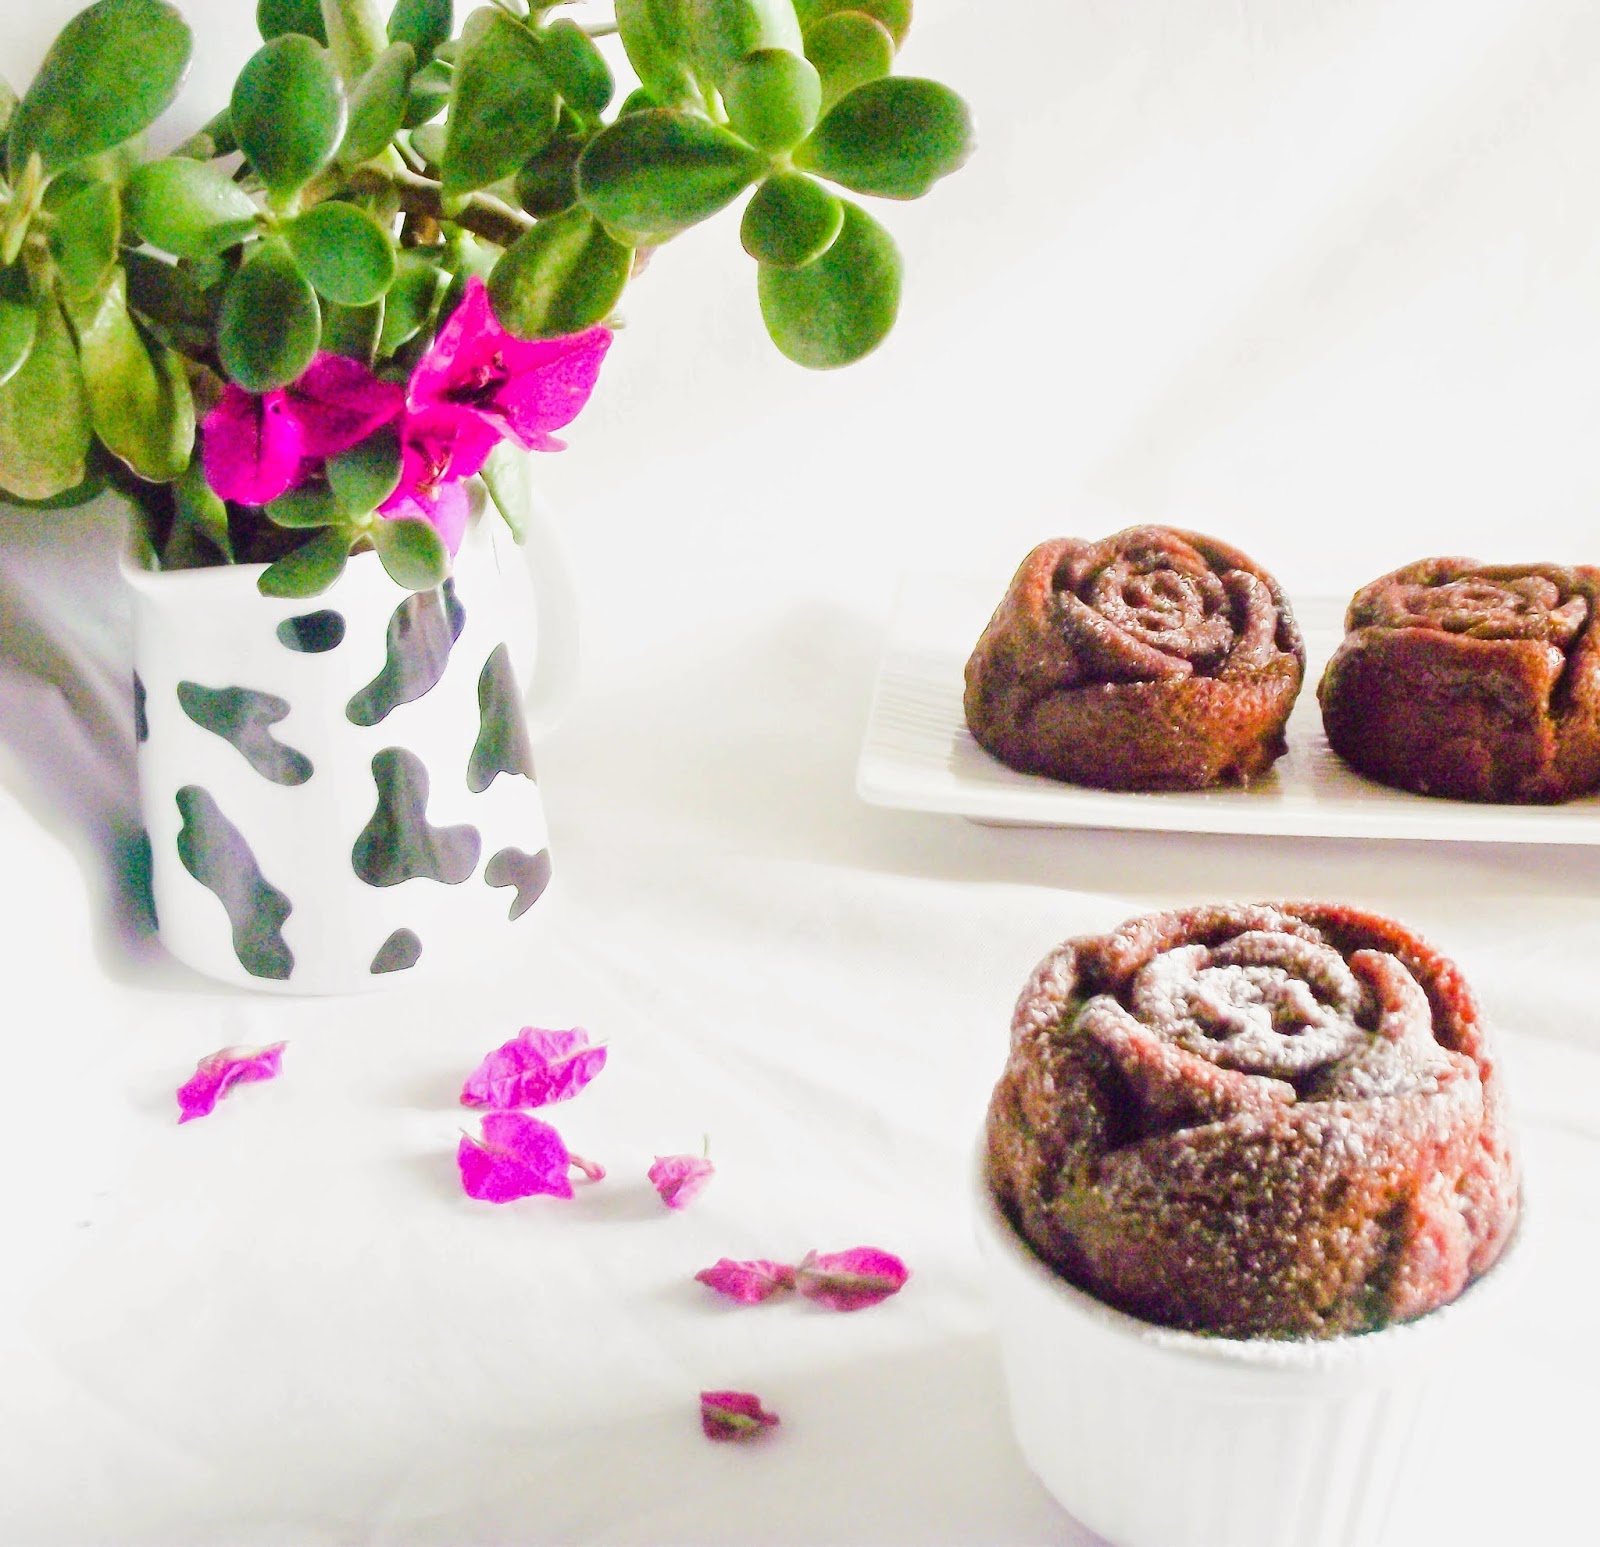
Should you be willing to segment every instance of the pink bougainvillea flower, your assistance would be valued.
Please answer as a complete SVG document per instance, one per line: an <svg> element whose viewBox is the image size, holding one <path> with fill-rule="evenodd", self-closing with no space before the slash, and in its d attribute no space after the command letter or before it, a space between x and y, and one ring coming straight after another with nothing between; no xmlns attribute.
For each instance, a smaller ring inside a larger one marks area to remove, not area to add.
<svg viewBox="0 0 1600 1547"><path fill-rule="evenodd" d="M677 1155L668 1157L657 1156L647 1174L664 1204L674 1210L685 1208L707 1186L716 1170L709 1158L701 1156Z"/></svg>
<svg viewBox="0 0 1600 1547"><path fill-rule="evenodd" d="M871 1247L861 1247L828 1255L810 1251L794 1270L794 1285L803 1297L836 1310L853 1311L874 1305L898 1292L909 1278L909 1271L903 1261L893 1254Z"/></svg>
<svg viewBox="0 0 1600 1547"><path fill-rule="evenodd" d="M743 1304L756 1304L795 1286L795 1268L765 1259L737 1260L721 1258L714 1265L696 1273L695 1280L722 1294Z"/></svg>
<svg viewBox="0 0 1600 1547"><path fill-rule="evenodd" d="M193 1077L177 1090L176 1096L180 1109L180 1124L211 1113L219 1100L236 1084L271 1079L281 1073L281 1055L286 1043L281 1042L258 1048L228 1047L201 1059Z"/></svg>
<svg viewBox="0 0 1600 1547"><path fill-rule="evenodd" d="M605 1067L607 1048L591 1045L586 1029L552 1030L524 1026L517 1036L488 1054L468 1078L460 1094L461 1105L505 1110L549 1105L575 1096Z"/></svg>
<svg viewBox="0 0 1600 1547"><path fill-rule="evenodd" d="M391 519L407 517L425 520L434 526L452 555L458 550L469 514L468 498L461 482L477 473L500 438L499 432L476 414L464 414L454 408L425 408L407 415L402 430L402 473L397 489L380 508L380 514Z"/></svg>
<svg viewBox="0 0 1600 1547"><path fill-rule="evenodd" d="M202 424L202 462L209 485L222 498L255 505L265 504L313 475L323 460L347 450L405 411L405 392L400 386L378 380L361 362L324 352L288 387L256 396L231 383Z"/></svg>
<svg viewBox="0 0 1600 1547"><path fill-rule="evenodd" d="M752 1393L732 1391L700 1392L701 1427L707 1438L716 1441L740 1441L754 1439L780 1422L778 1415L765 1409L759 1397Z"/></svg>
<svg viewBox="0 0 1600 1547"><path fill-rule="evenodd" d="M568 1173L574 1162L562 1138L553 1127L522 1112L496 1111L483 1116L481 1141L464 1133L458 1146L458 1165L464 1189L470 1197L493 1203L503 1203L538 1194L567 1198L574 1196Z"/></svg>
<svg viewBox="0 0 1600 1547"><path fill-rule="evenodd" d="M494 316L483 282L474 276L468 283L464 296L414 370L407 389L407 405L413 415L432 410L461 422L476 417L495 432L531 450L559 450L563 445L548 432L570 424L588 401L613 335L599 324L577 334L549 340L523 341L504 330Z"/></svg>

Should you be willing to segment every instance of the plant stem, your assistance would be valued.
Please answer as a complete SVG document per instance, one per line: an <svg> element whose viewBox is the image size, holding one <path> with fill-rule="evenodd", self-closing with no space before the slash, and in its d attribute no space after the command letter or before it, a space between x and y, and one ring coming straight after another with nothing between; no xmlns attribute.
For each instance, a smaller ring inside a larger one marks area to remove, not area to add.
<svg viewBox="0 0 1600 1547"><path fill-rule="evenodd" d="M385 27L372 0L319 0L331 56L346 87L352 86L371 66L386 46L387 40Z"/></svg>
<svg viewBox="0 0 1600 1547"><path fill-rule="evenodd" d="M502 247L509 246L534 224L532 218L490 194L480 191L468 195L463 206L446 217L439 183L399 168L389 168L384 175L397 190L402 211L409 215L428 217L436 221L447 219L457 225ZM352 186L358 186L359 179L352 179Z"/></svg>

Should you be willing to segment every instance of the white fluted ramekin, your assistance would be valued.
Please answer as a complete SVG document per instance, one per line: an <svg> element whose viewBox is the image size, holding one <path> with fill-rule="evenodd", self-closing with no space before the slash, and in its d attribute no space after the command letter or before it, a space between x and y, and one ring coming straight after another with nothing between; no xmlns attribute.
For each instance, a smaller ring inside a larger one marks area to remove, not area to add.
<svg viewBox="0 0 1600 1547"><path fill-rule="evenodd" d="M1322 1340L1241 1340L1178 1332L1115 1311L1057 1276L1019 1237L989 1191L980 1144L975 1227L992 1283L1014 1432L1030 1468L1071 1515L1117 1547L1375 1547L1385 1541L1402 1481L1429 1435L1445 1429L1451 1382L1435 1379L1457 1354L1478 1360L1496 1318L1504 1313L1511 1266L1526 1241L1522 1226L1497 1265L1453 1303L1427 1316L1377 1332Z"/></svg>

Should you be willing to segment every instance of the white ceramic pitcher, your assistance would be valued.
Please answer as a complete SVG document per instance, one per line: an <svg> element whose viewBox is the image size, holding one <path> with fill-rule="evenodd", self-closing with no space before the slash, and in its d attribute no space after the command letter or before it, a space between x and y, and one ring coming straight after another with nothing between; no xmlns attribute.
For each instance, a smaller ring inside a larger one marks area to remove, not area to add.
<svg viewBox="0 0 1600 1547"><path fill-rule="evenodd" d="M531 731L548 722L571 681L577 627L570 585L546 528L535 533L531 567L475 487L474 512L448 582L433 591L411 594L390 580L374 553L357 554L328 591L301 601L263 597L257 587L261 564L159 572L124 564L133 599L139 777L160 938L173 955L209 977L262 989L311 994L354 992L449 974L508 946L530 926L551 876L547 827L530 746Z"/></svg>

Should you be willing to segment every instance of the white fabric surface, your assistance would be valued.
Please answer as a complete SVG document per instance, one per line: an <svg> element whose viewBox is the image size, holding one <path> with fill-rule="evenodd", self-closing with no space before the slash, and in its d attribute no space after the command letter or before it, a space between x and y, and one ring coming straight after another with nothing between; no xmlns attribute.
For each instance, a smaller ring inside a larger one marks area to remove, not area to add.
<svg viewBox="0 0 1600 1547"><path fill-rule="evenodd" d="M1335 593L1424 552L1593 561L1600 390L1600 11L1581 0L1202 0L998 8L978 0L923 0L904 67L952 80L980 111L982 153L923 204L891 210L910 272L900 330L877 356L841 376L805 376L769 351L729 220L664 250L638 288L594 406L541 473L562 512L584 607L586 674L567 719L539 748L559 881L526 955L471 983L343 1001L269 999L215 988L162 957L113 878L134 813L124 611L114 574L115 512L5 516L0 528L0 940L8 1008L0 1099L0 1544L468 1544L556 1542L1088 1542L1025 1470L1007 1432L992 1323L967 1220L969 1159L1017 987L1051 943L1148 907L1221 897L1342 899L1400 916L1459 959L1501 1033L1521 1115L1537 1231L1520 1311L1448 1445L1416 1543L1583 1539L1600 1357L1587 1333L1600 1169L1595 961L1600 862L1594 851L998 830L861 806L852 770L893 582L908 563L1004 578L1035 539L1121 516L1180 521L1237 541L1302 593ZM607 1072L554 1120L612 1174L568 1203L472 1204L455 1180L459 1082L484 1051L525 1024L585 1024L612 1047ZM915 1275L898 1299L858 1315L718 1305L690 1276L718 1256L784 1256L871 1242L902 1254ZM171 1092L212 1048L287 1039L283 1074L180 1130ZM250 48L248 3L194 5L204 52L178 115L200 120ZM753 1388L784 1418L758 1447L711 1447L698 1433L696 1391ZM719 1175L689 1211L669 1216L643 1179L653 1154L697 1150L707 1134ZM7 5L0 69L21 81L73 4Z"/></svg>

